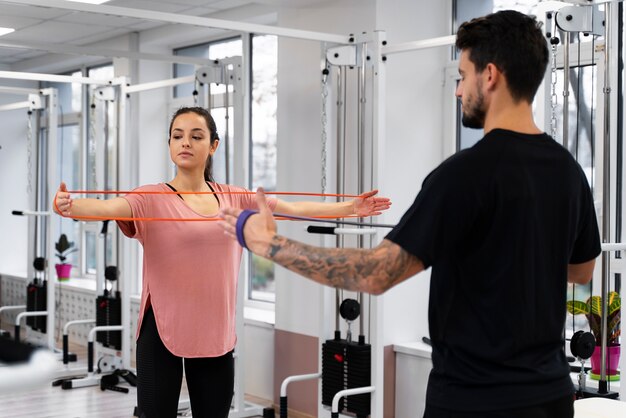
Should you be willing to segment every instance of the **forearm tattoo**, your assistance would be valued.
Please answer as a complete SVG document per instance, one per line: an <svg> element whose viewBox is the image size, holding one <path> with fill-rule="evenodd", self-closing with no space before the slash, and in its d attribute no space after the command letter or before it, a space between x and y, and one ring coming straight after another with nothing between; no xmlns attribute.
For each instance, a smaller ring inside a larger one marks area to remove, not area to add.
<svg viewBox="0 0 626 418"><path fill-rule="evenodd" d="M380 294L411 275L420 271L421 262L415 257L404 250L399 246L385 240L378 247L371 249L320 248L293 241L281 236L275 235L272 240L265 256L284 267L303 276L322 284L349 290Z"/></svg>

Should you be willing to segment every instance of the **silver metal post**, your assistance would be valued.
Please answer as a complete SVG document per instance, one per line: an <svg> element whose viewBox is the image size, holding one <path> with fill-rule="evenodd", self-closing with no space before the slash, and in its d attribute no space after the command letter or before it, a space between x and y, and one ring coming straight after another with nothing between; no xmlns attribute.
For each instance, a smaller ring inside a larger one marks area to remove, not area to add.
<svg viewBox="0 0 626 418"><path fill-rule="evenodd" d="M229 69L225 65L224 70L225 96L224 95L225 117L225 131L224 139L225 153L225 157L226 183L230 183L230 157L229 134L229 84L230 86L229 79L231 73Z"/></svg>
<svg viewBox="0 0 626 418"><path fill-rule="evenodd" d="M358 92L358 138L357 142L358 162L358 192L362 194L365 190L365 177L364 173L365 155L365 142L366 120L366 81L367 73L366 69L367 57L367 43L362 43L361 48L361 58L358 81L359 81ZM364 335L364 317L362 308L359 316L359 324L360 334ZM364 248L364 235L358 236L358 248ZM363 293L359 292L357 298L361 307L363 299Z"/></svg>
<svg viewBox="0 0 626 418"><path fill-rule="evenodd" d="M211 94L211 84L213 83L207 83L207 102L206 106L209 113L212 113L213 102Z"/></svg>
<svg viewBox="0 0 626 418"><path fill-rule="evenodd" d="M338 194L345 194L345 160L346 138L346 79L346 71L342 66L338 66L337 71L337 95L336 99L337 109L336 125L337 135L337 149L336 170L337 174L336 181L336 189ZM343 236L337 236L337 247L343 247L344 241ZM337 201L344 200L338 196Z"/></svg>
<svg viewBox="0 0 626 418"><path fill-rule="evenodd" d="M337 109L336 125L337 133L336 186L338 194L345 194L345 171L346 167L345 163L346 135L346 101L347 87L346 89L347 71L343 66L337 66L337 95L336 99ZM340 290L336 289L336 303L335 330L340 330L339 308L341 303ZM344 247L344 237L338 234L336 239L338 248ZM344 198L338 197L338 202Z"/></svg>
<svg viewBox="0 0 626 418"><path fill-rule="evenodd" d="M610 45L610 24L612 17L612 4L608 3L605 6L605 23L604 74L604 123L603 160L603 193L602 216L602 243L610 243L610 175L611 171L610 158L610 101L611 97L610 76L610 61L609 57ZM606 382L607 337L608 317L607 319L608 307L607 295L610 277L610 252L602 252L602 259L601 307L601 369L599 391L601 393L608 393L605 386Z"/></svg>
<svg viewBox="0 0 626 418"><path fill-rule="evenodd" d="M569 55L570 39L569 32L563 31L563 36L560 38L563 39L563 145L567 151L569 149L569 72L570 68L569 61Z"/></svg>

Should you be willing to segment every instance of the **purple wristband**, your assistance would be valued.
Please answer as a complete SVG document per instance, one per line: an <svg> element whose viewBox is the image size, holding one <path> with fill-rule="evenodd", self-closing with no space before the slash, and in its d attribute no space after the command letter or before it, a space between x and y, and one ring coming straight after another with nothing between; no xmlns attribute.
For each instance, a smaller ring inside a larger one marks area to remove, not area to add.
<svg viewBox="0 0 626 418"><path fill-rule="evenodd" d="M245 224L250 216L257 213L256 211L246 209L241 212L237 219L236 226L236 236L239 243L243 248L247 248L244 237L244 233L243 231Z"/></svg>

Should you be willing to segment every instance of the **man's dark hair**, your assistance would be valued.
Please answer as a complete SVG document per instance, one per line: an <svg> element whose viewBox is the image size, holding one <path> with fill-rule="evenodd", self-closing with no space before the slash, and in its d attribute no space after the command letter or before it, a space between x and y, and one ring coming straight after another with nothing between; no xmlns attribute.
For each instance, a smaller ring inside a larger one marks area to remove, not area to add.
<svg viewBox="0 0 626 418"><path fill-rule="evenodd" d="M547 43L540 28L540 24L533 18L513 10L505 10L474 19L464 23L458 28L456 43L457 49L469 51L469 59L474 65L478 72L484 70L488 63L492 63L505 75L511 95L515 101L524 100L532 103L536 92L543 79L549 58Z"/></svg>

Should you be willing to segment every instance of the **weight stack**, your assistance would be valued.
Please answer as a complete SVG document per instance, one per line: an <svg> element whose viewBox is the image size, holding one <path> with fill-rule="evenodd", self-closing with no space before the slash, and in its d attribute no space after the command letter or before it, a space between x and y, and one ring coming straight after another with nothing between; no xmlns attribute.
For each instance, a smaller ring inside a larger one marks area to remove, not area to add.
<svg viewBox="0 0 626 418"><path fill-rule="evenodd" d="M348 369L346 382L348 389L362 387L370 386L371 382L371 345L367 344L360 344L351 342L347 345L346 354ZM365 394L353 395L347 397L347 410L356 414L357 417L370 415L371 397L370 392Z"/></svg>
<svg viewBox="0 0 626 418"><path fill-rule="evenodd" d="M334 395L339 391L344 389L346 348L348 344L346 340L336 339L325 341L322 346L322 404L331 407ZM338 412L343 411L344 407L345 399L342 398L339 403Z"/></svg>
<svg viewBox="0 0 626 418"><path fill-rule="evenodd" d="M322 346L322 405L332 406L332 400L336 393L345 389L370 386L371 378L371 346L367 344L361 344L344 340L327 340ZM358 395L352 395L346 398L342 398L339 403L338 412L342 412L344 408L358 416L365 416L370 415L370 393Z"/></svg>
<svg viewBox="0 0 626 418"><path fill-rule="evenodd" d="M33 311L47 311L47 287L46 282L33 281L27 285L27 296L26 311L32 312ZM34 330L46 333L47 325L47 316L37 316L35 317L26 317L26 324Z"/></svg>
<svg viewBox="0 0 626 418"><path fill-rule="evenodd" d="M96 300L96 326L117 325L121 325L121 298L118 291L115 296L107 295L98 296ZM106 347L112 348L117 350L121 350L121 331L101 331L96 333L96 341L102 344Z"/></svg>

